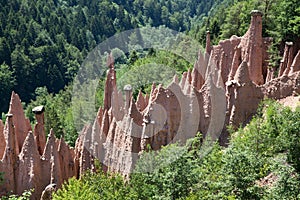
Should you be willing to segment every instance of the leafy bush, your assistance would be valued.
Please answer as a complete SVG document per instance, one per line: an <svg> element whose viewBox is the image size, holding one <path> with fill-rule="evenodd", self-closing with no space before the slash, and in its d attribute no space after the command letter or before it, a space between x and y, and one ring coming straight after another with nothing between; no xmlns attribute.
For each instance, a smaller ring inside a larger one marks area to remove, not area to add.
<svg viewBox="0 0 300 200"><path fill-rule="evenodd" d="M139 161L134 172L131 177L131 181L130 182L132 186L137 192L139 199L173 199L187 196L191 191L193 184L197 182L197 178L195 170L197 166L196 163L197 159L190 151L189 153L187 146L181 147L176 144L174 144L162 148L158 154L152 151L145 153Z"/></svg>
<svg viewBox="0 0 300 200"><path fill-rule="evenodd" d="M2 200L30 200L30 197L32 193L32 191L25 191L21 194L23 195L17 196L19 195L12 195L1 197Z"/></svg>
<svg viewBox="0 0 300 200"><path fill-rule="evenodd" d="M98 200L96 199L106 200L104 199L111 200L117 200L121 199L127 200L136 199L136 195L134 191L130 187L125 184L124 180L121 176L117 175L112 175L100 173L92 174L87 172L82 178L78 180L74 178L69 179L68 183L66 184L53 195L54 200L72 199L76 200L80 199L84 200L89 199Z"/></svg>

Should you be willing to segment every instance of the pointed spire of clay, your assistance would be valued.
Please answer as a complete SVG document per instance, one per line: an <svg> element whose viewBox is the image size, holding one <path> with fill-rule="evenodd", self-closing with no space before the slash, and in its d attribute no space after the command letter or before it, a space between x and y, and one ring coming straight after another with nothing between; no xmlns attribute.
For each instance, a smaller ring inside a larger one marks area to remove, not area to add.
<svg viewBox="0 0 300 200"><path fill-rule="evenodd" d="M231 81L233 79L236 72L238 68L241 63L241 48L239 47L238 46L235 50L233 59L232 64L232 66L228 77L228 81Z"/></svg>
<svg viewBox="0 0 300 200"><path fill-rule="evenodd" d="M179 84L182 89L184 89L186 83L187 77L187 72L184 72L182 75L182 76L181 80Z"/></svg>
<svg viewBox="0 0 300 200"><path fill-rule="evenodd" d="M210 35L210 31L207 31L206 34L206 49L205 49L207 54L210 54L211 52L211 44Z"/></svg>
<svg viewBox="0 0 300 200"><path fill-rule="evenodd" d="M201 65L204 65L205 63L200 64L203 60L201 62L201 58L202 60L203 58L201 51L198 56L198 60L195 62L194 67L192 73L192 85L195 89L199 91L203 85L205 81L204 80L202 74L201 76L201 71L202 71L204 75L205 73L203 68L203 66L201 70Z"/></svg>
<svg viewBox="0 0 300 200"><path fill-rule="evenodd" d="M18 149L21 149L23 145L23 143L26 137L28 132L31 131L31 128L29 120L25 118L25 113L24 115L23 107L21 103L21 101L17 93L12 92L9 110L9 113L13 114L13 116L12 120L14 125L16 137L16 141L18 146Z"/></svg>
<svg viewBox="0 0 300 200"><path fill-rule="evenodd" d="M125 108L123 97L122 91L114 90L112 94L112 104L111 111L114 118L116 118L117 121L122 120L124 116L125 111L124 107ZM99 124L101 124L100 122Z"/></svg>
<svg viewBox="0 0 300 200"><path fill-rule="evenodd" d="M154 102L157 98L158 94L159 96L159 91L161 90L162 86L160 83L154 90L152 95L151 96L151 102Z"/></svg>
<svg viewBox="0 0 300 200"><path fill-rule="evenodd" d="M186 80L184 85L183 86L183 90L184 94L190 94L191 90L191 87L192 77L190 69L189 68L186 74Z"/></svg>
<svg viewBox="0 0 300 200"><path fill-rule="evenodd" d="M102 124L103 114L103 110L101 106L100 105L97 115L98 124L101 125Z"/></svg>
<svg viewBox="0 0 300 200"><path fill-rule="evenodd" d="M242 83L247 83L251 82L251 79L249 77L249 71L248 67L247 62L242 62L237 71L235 75L234 80L235 80L239 83L241 84Z"/></svg>
<svg viewBox="0 0 300 200"><path fill-rule="evenodd" d="M54 148L56 144L55 143L55 137L53 129L51 129L49 134L48 137L47 141L43 154L44 158L46 156L48 158L49 158L52 150L52 148Z"/></svg>
<svg viewBox="0 0 300 200"><path fill-rule="evenodd" d="M224 88L224 82L223 84L222 73L220 69L218 72L218 77L216 86L220 88Z"/></svg>
<svg viewBox="0 0 300 200"><path fill-rule="evenodd" d="M146 94L145 98L146 108L149 104L150 97L149 94Z"/></svg>
<svg viewBox="0 0 300 200"><path fill-rule="evenodd" d="M89 169L91 169L92 161L92 156L91 154L93 150L92 149L91 143L92 133L92 128L89 124L88 126L85 126L80 135L76 143L76 156L78 160L79 168L79 176L82 176L85 171ZM105 113L107 113L107 110L105 110Z"/></svg>
<svg viewBox="0 0 300 200"><path fill-rule="evenodd" d="M17 185L16 177L17 179L16 170L17 162L17 158L19 151L16 141L15 132L13 122L13 115L9 113L9 114L6 115L6 121L4 129L4 134L5 138L6 146L3 158L1 161L6 167L2 172L4 173L4 181L5 179L4 185L8 192L9 191L13 191L15 194L17 187L16 183Z"/></svg>
<svg viewBox="0 0 300 200"><path fill-rule="evenodd" d="M244 61L248 62L249 70L249 76L252 81L257 85L260 85L264 83L263 74L263 48L262 27L262 12L261 12L257 10L253 10L251 13L251 23L249 28L247 32L243 38L241 42L242 46L244 46L243 52L244 58L245 56Z"/></svg>
<svg viewBox="0 0 300 200"><path fill-rule="evenodd" d="M289 46L288 50L287 63L286 68L284 72L285 73L283 74L287 76L291 70L293 59L293 42L289 42L285 43Z"/></svg>
<svg viewBox="0 0 300 200"><path fill-rule="evenodd" d="M107 77L105 85L104 96L104 109L108 110L111 108L112 94L115 89L116 91L116 73L114 67L114 60L112 54L109 54L108 58L107 59L107 64L109 68L108 72L107 73Z"/></svg>
<svg viewBox="0 0 300 200"><path fill-rule="evenodd" d="M271 81L274 77L274 68L272 67L271 69L270 66L267 70L267 72L266 83Z"/></svg>
<svg viewBox="0 0 300 200"><path fill-rule="evenodd" d="M130 104L129 113L130 117L133 119L134 123L138 125L138 126L142 126L143 121L143 117L141 113L138 110L135 102L133 97L132 96Z"/></svg>
<svg viewBox="0 0 300 200"><path fill-rule="evenodd" d="M60 187L62 183L62 177L60 164L59 159L58 148L57 150L58 144L57 146L56 140L53 129L51 129L48 138L42 159L44 162L42 168L43 166L43 171L46 170L50 173L48 177L45 176L43 179L43 182L45 185L46 186L51 183L53 183L57 184L58 187ZM49 182L50 179L50 183Z"/></svg>
<svg viewBox="0 0 300 200"><path fill-rule="evenodd" d="M300 71L300 50L299 50L293 61L291 69L291 72L289 73L291 73L295 72Z"/></svg>
<svg viewBox="0 0 300 200"><path fill-rule="evenodd" d="M152 95L155 89L156 89L156 85L153 81L151 88L151 90L150 94Z"/></svg>
<svg viewBox="0 0 300 200"><path fill-rule="evenodd" d="M101 155L104 152L103 147L103 143L105 142L105 138L101 137L103 136L101 130L101 122L100 124L98 120L95 120L92 129L92 150L91 152L94 157L100 160L102 160Z"/></svg>
<svg viewBox="0 0 300 200"><path fill-rule="evenodd" d="M39 158L38 159L39 161L40 156L38 150L37 151L37 146L32 131L30 131L27 136L24 142L22 150L20 154L20 158L26 158L33 157L31 158L35 159Z"/></svg>
<svg viewBox="0 0 300 200"><path fill-rule="evenodd" d="M145 98L144 98L142 93L141 90L140 90L138 94L137 99L136 105L139 111L143 111L146 107L146 105Z"/></svg>
<svg viewBox="0 0 300 200"><path fill-rule="evenodd" d="M40 195L42 192L42 188L38 186L40 186L40 178L42 175L40 160L40 155L37 148L34 137L33 133L30 131L27 136L24 142L21 153L20 152L19 159L18 173L17 180L17 193L21 193L25 190L34 188L34 194L32 195Z"/></svg>
<svg viewBox="0 0 300 200"><path fill-rule="evenodd" d="M177 74L175 74L173 78L173 81L171 82L178 84L179 82L179 80Z"/></svg>
<svg viewBox="0 0 300 200"><path fill-rule="evenodd" d="M109 129L109 125L110 125L108 112L109 111L105 110L103 116L102 125L101 123L101 128L105 136L107 136Z"/></svg>
<svg viewBox="0 0 300 200"><path fill-rule="evenodd" d="M35 107L32 111L35 113L36 123L34 130L34 134L36 139L36 141L40 155L42 155L46 144L46 139L44 127L44 106L37 106L39 107Z"/></svg>
<svg viewBox="0 0 300 200"><path fill-rule="evenodd" d="M130 85L126 85L124 86L125 98L125 112L127 113L128 110L130 105L130 101L132 96L132 86Z"/></svg>
<svg viewBox="0 0 300 200"><path fill-rule="evenodd" d="M6 123L4 129L4 135L6 143L6 145L5 154L9 154L12 155L12 159L16 159L19 153L19 148L16 141L15 130L13 122L13 115L9 113L8 115L7 113Z"/></svg>
<svg viewBox="0 0 300 200"><path fill-rule="evenodd" d="M192 83L192 76L191 71L192 70L188 69L187 76L187 83L190 84Z"/></svg>

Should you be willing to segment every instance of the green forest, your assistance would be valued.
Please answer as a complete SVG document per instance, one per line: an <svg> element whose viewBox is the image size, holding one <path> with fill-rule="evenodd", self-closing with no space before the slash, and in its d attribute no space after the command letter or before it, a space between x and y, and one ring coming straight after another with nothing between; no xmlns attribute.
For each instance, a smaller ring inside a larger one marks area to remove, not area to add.
<svg viewBox="0 0 300 200"><path fill-rule="evenodd" d="M99 44L115 34L128 30L147 26L154 27L166 27L183 33L195 39L205 47L206 30L210 31L213 44L232 35L242 36L249 27L251 9L257 9L263 12L263 37L273 37L273 43L270 50L271 56L270 65L277 68L283 52L283 43L287 41L300 42L300 0L133 0L124 1L120 0L12 0L0 0L0 113L4 122L8 109L11 92L14 91L20 95L27 117L34 123L32 108L38 105L44 105L46 109L45 116L45 124L46 132L53 128L57 137L64 137L67 143L73 146L78 135L74 123L71 105L73 80L86 56ZM143 155L129 181L124 181L121 176L101 173L87 174L80 180L72 179L54 194L54 199L255 199L300 199L300 161L300 136L300 110L292 111L274 102L266 101L261 106L256 117L245 127L231 133L229 146L225 148L217 144L210 144L211 150L206 156L201 156L203 147L201 132L183 147L176 145L165 146L157 155L151 151ZM125 53L117 49L111 49L113 55L123 55L115 62L118 76L130 70L139 71L139 66L150 63L164 64L171 67L179 74L191 67L185 60L163 51L148 50ZM96 98L96 107L102 105L105 76L99 82ZM185 153L173 163L164 165L165 158L178 151ZM151 173L143 173L142 166L159 166ZM150 91L150 87L140 88L145 93ZM127 77L132 83L135 77ZM23 196L28 198L28 191Z"/></svg>
<svg viewBox="0 0 300 200"><path fill-rule="evenodd" d="M0 65L1 93L0 112L7 112L9 99L12 90L18 93L23 101L27 103L36 98L35 90L39 87L47 87L47 92L56 94L67 85L70 84L83 60L92 49L101 42L119 32L147 25L152 26L157 26L164 25L172 29L179 31L185 31L190 29L191 25L191 19L207 14L212 6L213 1L185 1L181 0L159 1L150 0L144 1L138 0L134 1L104 0L99 1L93 0L84 1L78 0L72 0L64 1L60 0L34 1L26 1L16 0L12 1L4 0L0 2Z"/></svg>

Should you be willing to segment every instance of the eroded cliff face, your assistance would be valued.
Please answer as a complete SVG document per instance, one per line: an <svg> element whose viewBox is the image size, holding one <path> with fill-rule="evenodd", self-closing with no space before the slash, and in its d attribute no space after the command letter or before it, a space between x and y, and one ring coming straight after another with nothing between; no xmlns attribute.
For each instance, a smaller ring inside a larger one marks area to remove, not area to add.
<svg viewBox="0 0 300 200"><path fill-rule="evenodd" d="M4 125L0 119L0 171L4 173L4 184L0 186L1 195L11 192L21 194L24 190L34 188L32 199L39 199L44 189L50 184L56 184L59 188L65 180L73 176L78 177L87 170L95 170L95 159L101 161L103 171L119 172L127 177L131 172L141 152L150 147L156 151L163 146L174 142L185 143L187 139L194 137L197 132L203 133L204 137L219 141L226 146L228 135L226 128L227 124L237 127L248 122L255 113L260 101L265 98L281 99L293 95L300 95L300 50L291 43L287 42L278 77L275 77L274 69L268 68L268 56L267 49L271 39L262 37L262 16L260 12L253 10L251 24L246 34L242 37L233 36L229 39L222 41L216 46L211 46L208 31L206 50L204 55L200 52L193 69L183 74L181 80L175 75L171 84L165 88L160 85L153 84L151 93L145 96L140 92L135 102L132 96L131 86L124 87L125 101L122 92L116 89L116 75L112 55L108 57L108 70L105 88L104 105L98 112L93 124L86 124L76 142L75 148L70 148L63 139L57 140L51 130L46 141L43 108L35 109L36 124L32 133L29 121L25 118L20 99L17 94L13 93L11 98L10 109Z"/></svg>
<svg viewBox="0 0 300 200"><path fill-rule="evenodd" d="M128 175L132 170L140 152L145 151L149 145L153 150L158 150L163 146L175 142L183 143L188 139L195 136L196 132L201 132L204 136L219 140L221 144L226 145L228 138L226 126L231 125L236 128L247 123L255 113L261 100L268 98L279 99L289 96L299 94L300 84L299 59L300 55L299 49L295 49L291 43L287 44L280 70L279 76L275 78L274 71L268 67L268 46L272 43L272 38L262 38L262 14L258 11L252 11L252 17L250 26L246 34L241 37L233 36L229 39L222 41L216 46L210 46L209 31L207 35L207 42L205 54L200 53L193 69L183 73L181 81L175 76L171 84L165 88L160 85L153 84L149 98L139 93L136 102L131 98L131 91L126 89L126 99L123 103L120 91L110 91L111 97L105 97L105 99L111 98L112 102L109 107L100 108L97 119L91 128L83 132L79 140L83 144L88 144L85 148L90 149L94 156L100 159L103 165L103 169ZM109 77L116 77L110 66L106 87L115 85L115 80ZM97 140L90 140L90 138L97 138Z"/></svg>
<svg viewBox="0 0 300 200"><path fill-rule="evenodd" d="M64 181L73 176L78 176L78 162L73 150L61 139L59 140L55 139L53 131L50 132L47 142L46 141L44 126L44 118L43 111L35 113L37 122L33 133L28 119L26 119L24 113L19 96L13 92L12 94L9 112L7 115L4 127L1 120L0 125L0 136L2 139L0 142L0 171L3 173L4 183L0 185L0 195L4 195L9 193L20 194L25 190L35 189L31 199L39 199L43 191L49 184L54 183L60 186Z"/></svg>

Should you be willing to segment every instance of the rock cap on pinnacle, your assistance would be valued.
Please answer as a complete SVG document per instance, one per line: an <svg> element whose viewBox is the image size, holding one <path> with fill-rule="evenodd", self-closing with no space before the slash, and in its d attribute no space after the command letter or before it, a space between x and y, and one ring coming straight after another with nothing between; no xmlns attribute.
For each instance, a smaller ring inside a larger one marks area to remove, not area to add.
<svg viewBox="0 0 300 200"><path fill-rule="evenodd" d="M251 16L263 16L263 13L261 11L257 10L252 10L251 12Z"/></svg>
<svg viewBox="0 0 300 200"><path fill-rule="evenodd" d="M43 113L45 109L43 105L39 105L41 106L34 107L32 110L33 113L35 114L39 114Z"/></svg>

